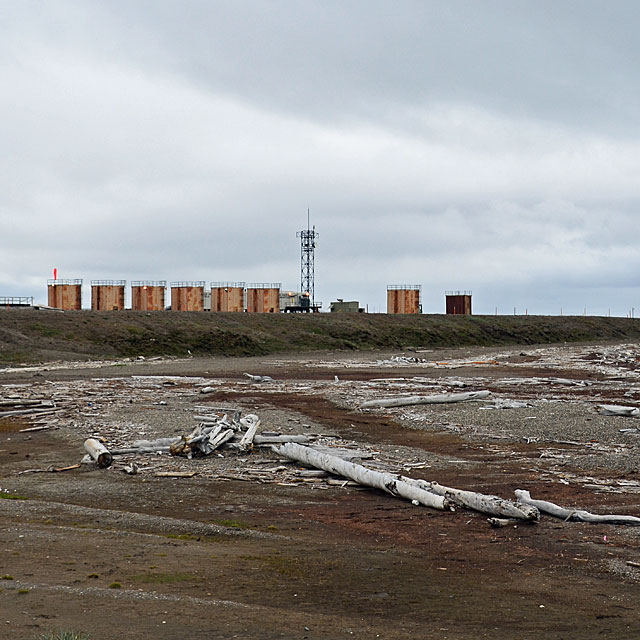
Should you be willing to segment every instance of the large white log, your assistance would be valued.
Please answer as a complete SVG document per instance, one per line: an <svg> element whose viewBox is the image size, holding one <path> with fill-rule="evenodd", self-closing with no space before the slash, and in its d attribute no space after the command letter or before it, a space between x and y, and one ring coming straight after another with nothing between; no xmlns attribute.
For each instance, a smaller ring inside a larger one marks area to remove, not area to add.
<svg viewBox="0 0 640 640"><path fill-rule="evenodd" d="M486 398L490 395L490 391L486 390L481 391L467 392L452 394L441 394L429 396L408 396L365 401L359 406L362 408L386 408L425 404L437 404L462 402Z"/></svg>
<svg viewBox="0 0 640 640"><path fill-rule="evenodd" d="M583 510L574 510L561 507L553 503L541 500L532 499L528 490L516 490L515 493L518 501L524 504L535 506L540 511L561 519L572 521L601 524L620 524L640 526L640 518L635 516L615 515L601 515L593 514Z"/></svg>
<svg viewBox="0 0 640 640"><path fill-rule="evenodd" d="M441 510L453 508L445 497L439 496L407 483L390 474L371 470L364 467L327 454L315 451L311 448L294 443L287 443L278 447L274 447L274 451L288 458L302 463L354 481L359 484L376 488L396 496L420 503L425 506Z"/></svg>
<svg viewBox="0 0 640 640"><path fill-rule="evenodd" d="M632 417L636 417L640 416L640 408L631 406L609 405L597 405L598 408L601 414L606 415L617 416Z"/></svg>
<svg viewBox="0 0 640 640"><path fill-rule="evenodd" d="M243 375L249 378L251 381L259 383L265 382L269 382L273 381L273 377L266 375L256 375L250 374L245 372Z"/></svg>
<svg viewBox="0 0 640 640"><path fill-rule="evenodd" d="M438 495L443 496L455 504L489 515L505 518L510 518L535 522L539 520L540 513L534 506L516 503L503 499L498 496L480 493L443 486L438 483L401 477L403 480Z"/></svg>
<svg viewBox="0 0 640 640"><path fill-rule="evenodd" d="M91 438L84 441L84 448L99 467L105 468L110 466L112 462L112 456L105 446L96 439Z"/></svg>

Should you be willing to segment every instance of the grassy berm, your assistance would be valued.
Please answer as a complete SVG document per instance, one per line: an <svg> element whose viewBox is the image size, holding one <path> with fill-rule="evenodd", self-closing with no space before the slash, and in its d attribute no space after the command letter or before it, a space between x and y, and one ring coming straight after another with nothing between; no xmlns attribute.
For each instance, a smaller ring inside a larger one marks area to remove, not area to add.
<svg viewBox="0 0 640 640"><path fill-rule="evenodd" d="M117 357L166 355L170 356L205 355L248 356L297 351L398 349L408 347L435 348L600 341L631 341L640 339L640 320L627 318L535 316L475 316L356 314L267 314L148 312L59 312L28 309L0 310L0 362L9 363L71 359L76 360Z"/></svg>

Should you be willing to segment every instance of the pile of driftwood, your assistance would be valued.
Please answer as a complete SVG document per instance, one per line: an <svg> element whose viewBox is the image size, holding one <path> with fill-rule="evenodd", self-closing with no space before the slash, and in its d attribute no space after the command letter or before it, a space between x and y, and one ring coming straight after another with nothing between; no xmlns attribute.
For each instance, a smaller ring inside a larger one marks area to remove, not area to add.
<svg viewBox="0 0 640 640"><path fill-rule="evenodd" d="M254 413L241 417L240 410L222 409L209 414L196 416L198 423L189 434L178 437L135 441L131 447L110 450L97 439L91 438L85 442L86 460L102 468L111 466L114 456L129 454L153 454L162 453L190 458L209 455L222 449L243 454L250 453L254 446L270 447L277 455L313 471L306 471L307 478L325 476L345 479L351 484L378 489L395 496L409 500L414 504L441 510L469 509L488 515L490 524L498 527L520 522L539 522L541 512L569 520L617 524L640 525L640 519L633 516L600 516L579 510L569 510L547 502L532 499L527 491L516 490L516 501L507 500L500 497L441 485L437 482L410 478L400 474L375 470L353 461L353 451L311 443L313 436L283 434L263 431L259 433L260 419ZM174 472L156 473L156 475L192 477L196 472ZM464 400L457 396L454 401L477 399L475 394L465 395ZM136 473L135 462L124 469L129 473ZM286 471L286 467L279 466L271 471Z"/></svg>
<svg viewBox="0 0 640 640"><path fill-rule="evenodd" d="M285 443L305 443L311 441L311 436L303 435L289 435L268 431L258 432L261 423L257 415L251 413L242 418L240 410L221 410L211 414L195 416L199 423L189 434L176 437L159 438L154 440L135 440L131 447L113 449L109 450L98 439L91 438L84 442L88 456L84 461L94 463L101 467L111 466L113 456L129 454L154 454L163 453L190 458L200 456L208 456L220 449L232 450L241 453L249 452L255 446L269 446Z"/></svg>
<svg viewBox="0 0 640 640"><path fill-rule="evenodd" d="M55 404L52 400L38 399L5 399L0 401L0 419L10 417L27 416L31 417L33 416L48 415L54 413L58 410Z"/></svg>

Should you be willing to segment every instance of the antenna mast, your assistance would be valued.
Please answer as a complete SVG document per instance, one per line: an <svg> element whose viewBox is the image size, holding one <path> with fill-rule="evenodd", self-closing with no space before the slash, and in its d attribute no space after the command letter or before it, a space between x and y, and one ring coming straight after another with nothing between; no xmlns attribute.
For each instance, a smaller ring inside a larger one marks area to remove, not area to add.
<svg viewBox="0 0 640 640"><path fill-rule="evenodd" d="M296 237L301 238L301 292L308 294L312 308L315 307L314 278L314 252L316 244L316 239L319 235L315 230L315 226L310 229L310 212L308 208L308 220L307 229L297 232Z"/></svg>

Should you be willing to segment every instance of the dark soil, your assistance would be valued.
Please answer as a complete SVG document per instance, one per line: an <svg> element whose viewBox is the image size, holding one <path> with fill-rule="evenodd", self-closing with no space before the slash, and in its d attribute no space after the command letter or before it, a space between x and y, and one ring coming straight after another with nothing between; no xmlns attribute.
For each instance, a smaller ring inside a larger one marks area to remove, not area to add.
<svg viewBox="0 0 640 640"><path fill-rule="evenodd" d="M314 489L310 487L190 478L173 479L126 475L107 470L17 474L25 469L75 463L79 450L52 432L19 433L22 421L0 421L0 480L3 490L0 506L2 565L0 572L0 638L33 638L49 629L85 631L92 640L202 638L432 638L553 639L634 638L640 635L637 605L640 589L638 570L628 561L640 563L640 539L637 529L573 523L544 518L539 524L490 529L483 515L461 510L448 514L425 509L372 490L353 488ZM346 439L455 457L473 463L437 471L440 482L510 496L515 485L554 502L636 514L640 508L638 494L593 495L590 491L541 480L525 460L511 461L500 453L517 447L521 453L537 454L537 446L503 441L490 448L449 433L408 429L382 414L361 414L338 407L318 395L267 393L252 388L245 394L223 393L207 396L206 402L278 409L326 426ZM310 378L309 369L289 365L286 372L289 380ZM240 376L243 361L228 360L228 377ZM201 361L196 366L223 374L224 364ZM532 370L504 368L499 376L531 375ZM324 370L324 376L345 375L342 368ZM185 373L178 362L173 372Z"/></svg>

